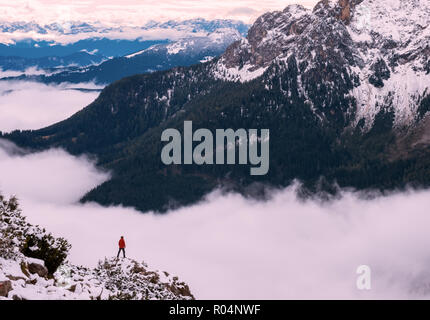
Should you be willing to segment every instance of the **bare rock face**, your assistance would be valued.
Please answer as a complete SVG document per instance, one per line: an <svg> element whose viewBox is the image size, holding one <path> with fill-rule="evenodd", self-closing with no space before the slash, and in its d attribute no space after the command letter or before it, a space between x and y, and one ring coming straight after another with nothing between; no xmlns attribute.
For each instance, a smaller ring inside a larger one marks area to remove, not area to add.
<svg viewBox="0 0 430 320"><path fill-rule="evenodd" d="M7 297L9 292L12 290L12 285L11 281L7 280L8 281L0 281L0 296L5 297Z"/></svg>
<svg viewBox="0 0 430 320"><path fill-rule="evenodd" d="M36 274L40 276L41 277L46 277L48 274L48 269L44 266L40 264L35 263L31 263L28 265L28 269L31 274Z"/></svg>
<svg viewBox="0 0 430 320"><path fill-rule="evenodd" d="M352 18L354 11L355 7L365 0L322 0L316 5L314 9L314 13L327 15L327 13L336 18L340 20L346 24L349 24Z"/></svg>
<svg viewBox="0 0 430 320"><path fill-rule="evenodd" d="M310 11L299 5L293 5L288 7L283 11L279 11L267 13L258 18L249 31L246 39L235 43L229 47L223 56L225 63L228 68L240 65L248 64L252 65L251 71L269 65L275 58L281 54L292 40L289 36L300 35L311 21L306 15ZM299 17L304 17L304 19L296 19Z"/></svg>
<svg viewBox="0 0 430 320"><path fill-rule="evenodd" d="M290 5L285 10L267 13L258 18L249 31L247 38L230 46L214 67L212 72L216 78L224 80L246 82L260 77L268 89L281 85L286 97L297 96L306 101L318 117L326 123L344 127L355 127L364 122L362 129L367 132L373 126L377 114L388 111L394 114L393 128L402 128L410 126L419 120L417 110L418 106L425 104L430 88L430 55L428 27L430 23L430 3L417 0L394 1L386 0L321 0L311 11L299 5ZM398 79L411 79L405 82Z"/></svg>

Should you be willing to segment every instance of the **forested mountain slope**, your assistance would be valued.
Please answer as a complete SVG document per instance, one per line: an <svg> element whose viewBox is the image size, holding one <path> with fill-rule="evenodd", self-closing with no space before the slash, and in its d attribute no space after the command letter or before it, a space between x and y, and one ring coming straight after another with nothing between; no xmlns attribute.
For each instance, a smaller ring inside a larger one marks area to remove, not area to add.
<svg viewBox="0 0 430 320"><path fill-rule="evenodd" d="M221 57L200 65L126 78L109 85L92 104L69 119L44 129L30 132L15 132L5 137L23 146L34 148L64 147L73 154L91 153L97 155L100 166L112 170L113 178L87 194L83 201L94 200L104 204L121 204L134 206L143 211L166 209L195 202L208 192L219 186L256 196L264 195L264 186L283 187L298 179L304 183L303 191L310 194L318 190L334 192L333 185L363 189L390 190L409 186L424 187L430 185L430 128L427 114L430 109L430 65L428 46L430 42L429 16L430 4L426 1L322 0L311 10L295 5L261 16L249 30L247 38L231 45ZM165 166L160 159L162 144L160 137L164 128L177 128L182 131L185 120L192 120L195 129L242 128L270 129L270 170L266 176L250 176L248 165L181 165Z"/></svg>

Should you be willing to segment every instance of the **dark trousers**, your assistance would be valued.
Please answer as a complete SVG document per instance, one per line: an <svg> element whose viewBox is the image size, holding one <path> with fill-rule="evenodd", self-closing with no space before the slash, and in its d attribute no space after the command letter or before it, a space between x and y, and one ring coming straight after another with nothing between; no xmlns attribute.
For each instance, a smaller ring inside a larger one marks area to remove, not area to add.
<svg viewBox="0 0 430 320"><path fill-rule="evenodd" d="M117 253L117 257L118 259L121 251L122 251L124 259L125 257L125 249L123 248L119 248L118 255Z"/></svg>

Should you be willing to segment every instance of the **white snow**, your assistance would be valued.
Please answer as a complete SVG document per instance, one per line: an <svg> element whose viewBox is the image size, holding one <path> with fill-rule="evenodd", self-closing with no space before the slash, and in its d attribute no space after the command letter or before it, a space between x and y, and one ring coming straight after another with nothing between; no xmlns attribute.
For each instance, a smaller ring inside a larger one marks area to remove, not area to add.
<svg viewBox="0 0 430 320"><path fill-rule="evenodd" d="M25 260L28 261L26 262L30 264L33 263L38 264L44 266L45 266L45 264L43 260L39 259L26 257Z"/></svg>
<svg viewBox="0 0 430 320"><path fill-rule="evenodd" d="M357 98L357 114L356 123L361 119L366 119L366 127L370 128L376 115L382 106L392 103L394 107L394 115L395 113L394 125L399 126L412 123L417 118L417 109L425 91L430 87L430 74L427 74L413 71L408 65L397 67L396 71L391 73L391 77L384 81L384 87L380 88L375 87L368 82L368 73L360 71L361 85L352 91L353 96Z"/></svg>
<svg viewBox="0 0 430 320"><path fill-rule="evenodd" d="M430 41L430 6L427 0L393 0L377 1L365 0L357 7L348 30L353 40L357 43L366 43L366 46L358 46L360 55L365 64L365 68L351 68L351 72L359 75L361 85L353 90L352 94L358 101L358 111L356 122L362 119L366 119L366 127L370 128L376 115L382 107L392 103L394 109L396 126L407 125L416 119L418 106L424 94L430 87L430 77L423 69L423 63L425 59L424 48ZM389 60L396 55L400 56L405 54L414 54L418 56L409 60L400 61L398 66L391 67L391 77L384 81L384 88L376 88L367 81L372 73L368 68L378 59L384 59L389 66ZM381 47L386 40L395 41L397 47L390 50L381 51Z"/></svg>
<svg viewBox="0 0 430 320"><path fill-rule="evenodd" d="M261 67L254 70L249 70L255 67L250 64L246 64L241 68L237 67L227 68L221 59L217 64L213 71L213 76L217 79L229 81L239 81L243 83L248 82L261 76L262 76L267 69L267 67Z"/></svg>
<svg viewBox="0 0 430 320"><path fill-rule="evenodd" d="M215 57L211 56L207 56L205 57L201 60L200 61L201 63L205 63L213 60Z"/></svg>
<svg viewBox="0 0 430 320"><path fill-rule="evenodd" d="M131 58L141 54L147 50L147 49L143 50L142 50L129 55L125 56L125 58Z"/></svg>
<svg viewBox="0 0 430 320"><path fill-rule="evenodd" d="M185 42L183 41L179 41L177 42L176 42L167 46L168 54L173 55L177 54L182 51L186 50L187 46Z"/></svg>
<svg viewBox="0 0 430 320"><path fill-rule="evenodd" d="M90 55L95 55L98 51L98 49L96 49L89 51L87 49L83 49L79 51L84 52Z"/></svg>
<svg viewBox="0 0 430 320"><path fill-rule="evenodd" d="M139 51L124 57L131 58L139 55L145 52L151 51L166 50L168 55L176 55L180 53L187 53L192 50L201 51L205 49L211 49L218 48L223 45L226 46L233 42L242 38L239 32L232 28L219 28L212 32L204 34L199 34L193 37L187 37L168 44L162 44L154 45L144 50ZM213 58L208 56L203 62L206 62Z"/></svg>

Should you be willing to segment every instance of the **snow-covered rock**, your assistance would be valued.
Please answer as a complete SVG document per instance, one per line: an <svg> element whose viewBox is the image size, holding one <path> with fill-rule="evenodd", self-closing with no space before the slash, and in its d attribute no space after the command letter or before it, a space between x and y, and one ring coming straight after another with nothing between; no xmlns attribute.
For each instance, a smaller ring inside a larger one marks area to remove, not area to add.
<svg viewBox="0 0 430 320"><path fill-rule="evenodd" d="M59 266L53 274L49 274L44 260L25 256L23 253L27 239L32 234L44 239L53 239L51 244L55 246L57 241L44 230L37 226L33 226L27 222L18 207L16 199L6 200L0 195L0 299L29 300L36 299L41 300L76 299L142 299L146 300L153 299L159 300L164 299L174 300L181 299L187 300L194 299L188 286L176 277L162 271L150 269L146 263L140 263L131 259L106 258L100 261L95 269L73 265L65 261ZM34 253L40 248L33 248Z"/></svg>

